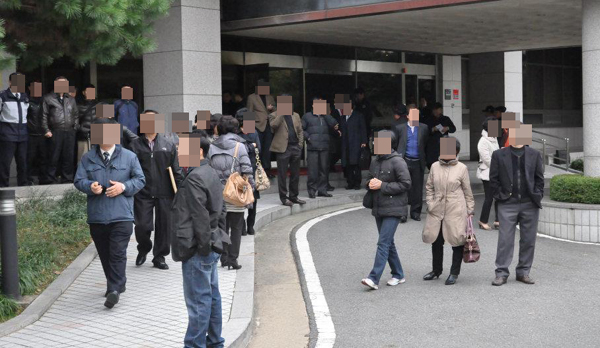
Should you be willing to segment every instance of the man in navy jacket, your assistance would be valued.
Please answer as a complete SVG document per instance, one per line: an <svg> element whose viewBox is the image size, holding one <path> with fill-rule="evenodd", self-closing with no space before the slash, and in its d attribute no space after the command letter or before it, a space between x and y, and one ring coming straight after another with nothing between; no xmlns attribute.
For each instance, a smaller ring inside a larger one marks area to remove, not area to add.
<svg viewBox="0 0 600 348"><path fill-rule="evenodd" d="M90 227L90 232L97 249L107 281L107 288L105 306L110 309L119 301L120 293L125 291L126 278L125 273L127 257L126 250L133 231L134 212L133 214L134 195L145 186L145 178L136 154L118 145L121 132L120 126L115 120L108 118L98 118L92 122L91 131L91 141L94 145L82 158L78 166L74 182L75 187L88 195L87 202L88 223Z"/></svg>

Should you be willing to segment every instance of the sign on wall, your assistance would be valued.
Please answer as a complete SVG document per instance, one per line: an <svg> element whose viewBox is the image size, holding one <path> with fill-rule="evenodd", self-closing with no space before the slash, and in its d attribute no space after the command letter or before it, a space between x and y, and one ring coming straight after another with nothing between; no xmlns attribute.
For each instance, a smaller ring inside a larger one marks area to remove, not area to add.
<svg viewBox="0 0 600 348"><path fill-rule="evenodd" d="M458 100L459 98L459 89L454 89L453 92L453 98L454 100Z"/></svg>
<svg viewBox="0 0 600 348"><path fill-rule="evenodd" d="M445 95L444 99L447 100L451 100L451 89L445 89L445 91L444 95Z"/></svg>

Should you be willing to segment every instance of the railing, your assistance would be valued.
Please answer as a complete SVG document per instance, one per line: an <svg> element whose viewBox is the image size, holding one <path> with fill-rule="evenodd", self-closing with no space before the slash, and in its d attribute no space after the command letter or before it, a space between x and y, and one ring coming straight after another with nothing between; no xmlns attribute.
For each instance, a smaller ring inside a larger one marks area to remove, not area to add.
<svg viewBox="0 0 600 348"><path fill-rule="evenodd" d="M565 142L565 152L566 154L564 158L559 156L547 154L547 142L546 138L535 138L531 141L542 144L543 162L544 170L545 172L545 166L548 159L563 161L565 164L562 166L558 164L552 163L548 163L550 166L565 170L565 171L575 173L582 174L582 172L571 168L570 167L571 162L570 157L570 141L568 137L562 137L538 131L533 130L532 133L546 137L556 139Z"/></svg>

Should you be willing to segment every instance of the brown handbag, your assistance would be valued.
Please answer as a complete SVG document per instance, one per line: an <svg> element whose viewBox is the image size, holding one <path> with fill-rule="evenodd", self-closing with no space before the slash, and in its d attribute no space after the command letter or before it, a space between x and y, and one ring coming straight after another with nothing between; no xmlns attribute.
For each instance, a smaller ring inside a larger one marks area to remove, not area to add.
<svg viewBox="0 0 600 348"><path fill-rule="evenodd" d="M236 171L234 171L235 164L238 160L238 152L240 143L237 143L235 149L231 170L231 173L225 185L223 192L223 197L226 202L239 207L244 207L254 202L253 189L247 177L242 175Z"/></svg>
<svg viewBox="0 0 600 348"><path fill-rule="evenodd" d="M479 246L473 230L472 218L470 215L467 220L466 241L463 252L463 259L464 263L474 263L478 261L480 257L480 248Z"/></svg>

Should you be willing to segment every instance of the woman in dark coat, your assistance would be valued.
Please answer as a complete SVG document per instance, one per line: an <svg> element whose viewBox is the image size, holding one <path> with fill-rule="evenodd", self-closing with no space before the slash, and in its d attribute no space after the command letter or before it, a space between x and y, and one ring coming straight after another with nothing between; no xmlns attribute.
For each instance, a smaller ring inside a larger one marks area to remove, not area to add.
<svg viewBox="0 0 600 348"><path fill-rule="evenodd" d="M362 280L362 284L374 290L378 290L378 284L387 263L389 262L392 276L387 285L394 286L404 282L404 275L394 240L394 236L401 217L407 215L408 211L407 205L408 201L407 193L411 186L411 180L407 165L402 156L395 151L398 141L394 133L390 131L380 131L375 141L377 158L371 164L367 186L373 198L372 214L375 218L379 234L376 256L373 268L368 277ZM387 141L391 140L391 152L385 154L378 149L377 142Z"/></svg>
<svg viewBox="0 0 600 348"><path fill-rule="evenodd" d="M364 116L358 111L354 109L354 100L351 101L352 111L349 117L342 115L341 118L342 145L342 165L344 169L347 181L347 185L346 189L360 189L361 179L361 171L359 165L361 152L361 148L366 147L368 140Z"/></svg>

